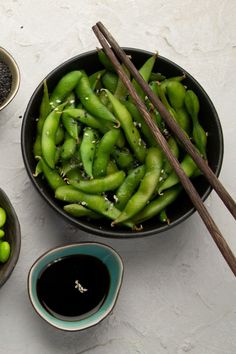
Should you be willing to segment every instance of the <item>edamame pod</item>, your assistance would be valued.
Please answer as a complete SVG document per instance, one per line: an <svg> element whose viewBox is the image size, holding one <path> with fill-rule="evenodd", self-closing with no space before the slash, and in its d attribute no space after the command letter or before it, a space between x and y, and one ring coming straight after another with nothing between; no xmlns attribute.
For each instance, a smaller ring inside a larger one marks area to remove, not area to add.
<svg viewBox="0 0 236 354"><path fill-rule="evenodd" d="M67 204L69 205L65 205L63 208L67 213L75 217L85 217L83 216L93 219L99 219L101 216L98 214L89 209L88 209L83 206L79 204Z"/></svg>
<svg viewBox="0 0 236 354"><path fill-rule="evenodd" d="M0 208L0 228L3 227L6 221L7 215L6 216L6 212L1 206Z"/></svg>
<svg viewBox="0 0 236 354"><path fill-rule="evenodd" d="M84 131L83 136L80 147L80 154L84 169L88 176L92 178L93 176L93 163L95 152L95 146L97 139L97 135L95 131L93 129L89 128L85 128Z"/></svg>

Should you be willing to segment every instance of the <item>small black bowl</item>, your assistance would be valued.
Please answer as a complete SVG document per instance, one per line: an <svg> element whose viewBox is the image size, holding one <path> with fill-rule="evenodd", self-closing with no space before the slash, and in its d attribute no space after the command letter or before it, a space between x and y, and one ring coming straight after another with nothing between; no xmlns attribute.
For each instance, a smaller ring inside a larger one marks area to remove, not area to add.
<svg viewBox="0 0 236 354"><path fill-rule="evenodd" d="M153 218L143 223L143 230L139 232L135 232L122 228L111 228L109 220L89 221L85 219L77 219L69 215L63 210L61 202L55 199L53 193L44 180L39 177L34 179L33 174L36 163L33 154L33 144L36 132L36 119L39 113L39 106L42 98L43 90L43 82L41 82L34 92L28 104L23 120L21 135L21 144L23 157L26 169L33 184L46 201L60 214L79 228L90 233L106 237L120 237L124 238L133 237L143 237L165 231L185 220L194 213L195 209L184 191L178 198L168 209L168 215L171 221L170 225L164 225L159 222L157 218ZM208 133L207 153L209 166L218 177L222 165L223 153L223 138L221 125L216 111L208 95L196 80L183 69L176 64L163 57L159 56L154 68L154 71L160 72L168 77L180 75L184 72L186 76L184 83L197 94L200 101L200 112L201 122L204 128ZM103 68L98 59L97 52L94 50L74 57L65 62L52 71L46 78L50 92L60 78L69 71L83 69L89 74L93 73ZM126 53L132 56L132 61L138 69L153 53L138 49L129 48L125 48ZM204 201L213 189L202 175L194 180L194 184L202 199Z"/></svg>
<svg viewBox="0 0 236 354"><path fill-rule="evenodd" d="M20 251L21 243L21 238L20 225L17 216L13 207L9 199L5 193L1 188L0 190L0 206L5 210L7 215L7 219L5 224L3 228L5 232L4 241L8 241L10 245L11 249L10 257L6 263L0 263L0 289L10 276L15 267L18 260Z"/></svg>

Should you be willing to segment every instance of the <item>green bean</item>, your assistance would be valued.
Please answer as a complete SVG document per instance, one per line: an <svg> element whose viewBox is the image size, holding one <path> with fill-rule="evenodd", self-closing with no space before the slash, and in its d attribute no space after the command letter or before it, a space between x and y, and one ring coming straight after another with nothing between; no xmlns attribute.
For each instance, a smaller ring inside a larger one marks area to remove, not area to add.
<svg viewBox="0 0 236 354"><path fill-rule="evenodd" d="M131 171L120 186L116 192L116 198L114 198L118 201L116 202L116 206L119 210L123 210L129 200L132 196L134 192L137 188L145 173L145 167L146 166L142 165L132 170Z"/></svg>
<svg viewBox="0 0 236 354"><path fill-rule="evenodd" d="M42 135L41 145L42 147L42 154L45 161L48 164L49 168L50 166L53 170L55 166L55 162L56 146L55 137L57 130L59 126L61 114L65 104L64 102L63 104L54 109L48 116L45 121L43 126Z"/></svg>
<svg viewBox="0 0 236 354"><path fill-rule="evenodd" d="M85 217L83 216L93 219L99 219L101 216L98 214L89 209L86 208L79 204L67 204L69 205L65 205L63 208L67 213L77 218L81 217Z"/></svg>
<svg viewBox="0 0 236 354"><path fill-rule="evenodd" d="M185 98L185 104L186 108L192 119L193 125L193 131L192 133L194 142L199 151L205 160L206 159L207 159L206 149L207 141L207 137L206 133L203 128L200 124L198 119L199 107L200 109L198 97L196 95L192 90L188 90L186 93Z"/></svg>
<svg viewBox="0 0 236 354"><path fill-rule="evenodd" d="M5 208L4 210L1 206L0 208L0 227L1 229L4 225L6 221L7 216L6 213Z"/></svg>
<svg viewBox="0 0 236 354"><path fill-rule="evenodd" d="M124 180L125 176L125 172L123 171L119 171L112 174L111 174L107 176L95 179L89 180L82 180L78 182L77 181L69 180L69 184L70 184L77 189L78 189L89 194L93 194L104 193L104 192L113 190L118 188Z"/></svg>
<svg viewBox="0 0 236 354"><path fill-rule="evenodd" d="M132 219L136 224L139 224L155 216L159 213L165 208L169 205L174 202L180 193L182 189L179 185L164 192L163 195L159 196L154 200L150 202L147 206Z"/></svg>
<svg viewBox="0 0 236 354"><path fill-rule="evenodd" d="M129 144L135 155L140 162L143 162L145 158L146 154L146 149L145 145L142 140L138 131L134 124L131 116L129 112L125 106L113 95L107 90L106 91L109 99L112 105L115 114L120 122L122 128L124 132L126 138Z"/></svg>
<svg viewBox="0 0 236 354"><path fill-rule="evenodd" d="M79 202L83 205L96 212L108 218L113 220L117 218L121 211L117 209L112 202L110 202L107 198L100 195L87 194L76 189L72 186L67 186L59 187L55 193L55 197L60 200L71 203ZM125 226L132 228L134 227L134 223L132 221L123 222Z"/></svg>
<svg viewBox="0 0 236 354"><path fill-rule="evenodd" d="M115 144L120 134L120 130L118 129L112 128L111 130L104 134L97 147L93 167L93 176L96 177L101 177L105 175L106 175L106 173L108 162L110 158L110 155Z"/></svg>
<svg viewBox="0 0 236 354"><path fill-rule="evenodd" d="M54 108L61 104L67 96L71 93L78 83L82 76L82 72L75 70L77 71L72 71L68 73L61 78L56 86L53 91L50 97L50 105Z"/></svg>
<svg viewBox="0 0 236 354"><path fill-rule="evenodd" d="M75 153L77 144L75 139L71 137L67 132L65 138L63 145L62 144L61 158L64 160L69 160L74 154Z"/></svg>
<svg viewBox="0 0 236 354"><path fill-rule="evenodd" d="M155 147L148 148L148 150L145 161L145 167L146 171L138 189L134 195L130 199L126 205L124 209L118 217L113 223L114 224L118 223L123 222L132 218L143 209L152 196L152 195L156 188L160 176L162 165L162 154L161 150Z"/></svg>
<svg viewBox="0 0 236 354"><path fill-rule="evenodd" d="M181 165L182 168L187 176L190 177L192 176L197 167L195 163L190 156L190 155L186 154L184 158L180 165ZM179 183L179 178L176 174L175 171L172 171L171 173L165 181L161 184L160 185L158 189L158 193L160 194L165 190Z"/></svg>
<svg viewBox="0 0 236 354"><path fill-rule="evenodd" d="M93 91L89 84L89 80L87 76L83 74L76 88L76 93L79 98L80 99L82 104L86 109L89 113L101 119L110 121L114 123L118 124L118 122L114 115L108 110L106 106L104 106L96 95Z"/></svg>
<svg viewBox="0 0 236 354"><path fill-rule="evenodd" d="M80 147L80 154L84 169L88 176L92 178L93 176L93 163L95 152L95 144L97 140L97 135L95 131L93 129L89 128L85 128L84 131L83 136Z"/></svg>
<svg viewBox="0 0 236 354"><path fill-rule="evenodd" d="M65 183L64 181L58 173L56 169L51 169L43 159L44 158L40 158L41 168L42 166L43 173L50 187L54 190L61 186L65 185Z"/></svg>
<svg viewBox="0 0 236 354"><path fill-rule="evenodd" d="M118 81L118 77L115 73L107 71L102 77L102 82L105 88L112 92L114 94L115 91L117 86Z"/></svg>
<svg viewBox="0 0 236 354"><path fill-rule="evenodd" d="M9 259L10 255L11 248L9 243L6 241L4 241L0 243L0 262L5 263Z"/></svg>

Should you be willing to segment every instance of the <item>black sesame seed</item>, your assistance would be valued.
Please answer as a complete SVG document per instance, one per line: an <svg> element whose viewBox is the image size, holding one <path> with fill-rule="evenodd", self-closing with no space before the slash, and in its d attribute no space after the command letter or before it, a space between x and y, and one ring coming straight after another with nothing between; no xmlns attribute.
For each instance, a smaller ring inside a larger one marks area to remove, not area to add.
<svg viewBox="0 0 236 354"><path fill-rule="evenodd" d="M7 64L2 61L0 61L0 105L5 101L10 92L11 88L12 81L12 77L11 72Z"/></svg>

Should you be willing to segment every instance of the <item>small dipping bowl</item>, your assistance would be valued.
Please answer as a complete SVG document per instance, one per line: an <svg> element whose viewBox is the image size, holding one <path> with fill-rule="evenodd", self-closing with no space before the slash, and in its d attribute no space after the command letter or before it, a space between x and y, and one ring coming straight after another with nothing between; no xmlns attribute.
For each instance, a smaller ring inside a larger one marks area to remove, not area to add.
<svg viewBox="0 0 236 354"><path fill-rule="evenodd" d="M101 321L111 312L115 305L121 285L123 276L123 263L119 255L110 247L101 243L88 242L84 243L75 243L52 249L38 258L31 268L28 275L28 291L30 300L35 310L43 319L56 328L67 331L77 331L85 329L95 325ZM62 258L76 255L86 255L95 257L105 265L108 271L110 279L109 290L102 304L95 313L87 317L80 320L71 321L58 318L49 313L43 305L42 305L38 296L37 285L38 280L45 269L50 265Z"/></svg>
<svg viewBox="0 0 236 354"><path fill-rule="evenodd" d="M0 61L2 61L9 67L12 76L11 89L8 95L4 101L0 104L0 111L8 105L12 100L15 96L18 91L20 83L20 72L18 66L16 62L12 56L8 51L1 47L0 48Z"/></svg>

